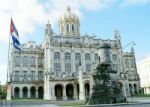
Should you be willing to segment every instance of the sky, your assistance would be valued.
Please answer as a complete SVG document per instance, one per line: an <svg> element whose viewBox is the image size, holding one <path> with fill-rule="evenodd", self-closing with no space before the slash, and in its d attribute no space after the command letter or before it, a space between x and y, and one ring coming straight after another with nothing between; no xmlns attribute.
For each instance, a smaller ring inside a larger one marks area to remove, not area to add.
<svg viewBox="0 0 150 107"><path fill-rule="evenodd" d="M118 30L120 33L122 43L122 47L124 47L132 41L134 41L136 45L134 47L137 61L141 60L145 58L150 57L150 48L147 47L150 45L149 41L150 39L150 0L0 0L0 80L2 84L5 84L6 80L7 68L8 46L10 26L10 21L11 17L12 17L19 34L21 43L25 43L30 40L36 41L36 44L40 44L44 37L44 30L46 22L49 20L55 33L59 33L58 30L58 20L63 14L67 6L70 6L72 10L80 19L80 27L81 35L87 34L91 35L95 35L103 39L113 39L115 30ZM130 51L130 46L129 46L123 50L126 51Z"/></svg>

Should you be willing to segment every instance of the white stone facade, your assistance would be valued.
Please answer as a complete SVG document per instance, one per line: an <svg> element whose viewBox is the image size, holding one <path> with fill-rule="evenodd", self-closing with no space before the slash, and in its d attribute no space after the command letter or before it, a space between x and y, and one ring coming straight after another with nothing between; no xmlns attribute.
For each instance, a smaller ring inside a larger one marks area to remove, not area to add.
<svg viewBox="0 0 150 107"><path fill-rule="evenodd" d="M15 63L10 63L12 68L9 71L10 82L12 88L7 92L11 92L11 98L42 98L45 100L67 100L71 99L78 100L85 100L89 95L92 91L92 81L90 77L90 72L94 70L97 64L105 58L102 50L98 48L105 43L107 43L111 46L110 53L110 58L112 62L113 69L117 71L117 77L122 85L124 96L129 96L131 91L129 89L129 83L137 85L136 90L139 91L139 80L136 68L135 54L132 49L132 52L124 53L122 49L121 41L119 32L115 30L114 39L112 40L106 40L100 39L95 36L91 36L86 34L84 35L80 35L80 24L78 16L77 16L71 12L71 8L68 7L64 16L60 18L59 25L60 33L57 35L52 32L51 24L47 23L45 30L45 37L44 42L40 45L36 45L35 42L30 41L27 43L21 45L21 51L14 50L11 56L11 61ZM131 74L136 74L137 77L129 78ZM135 59L131 61L135 66L131 67L130 59ZM126 68L126 64L129 64L129 69ZM128 63L125 63L126 59L128 60Z"/></svg>
<svg viewBox="0 0 150 107"><path fill-rule="evenodd" d="M141 87L144 94L150 94L150 71L149 73L150 69L150 58L145 58L147 59L144 59L138 62L137 65L138 72L139 74Z"/></svg>

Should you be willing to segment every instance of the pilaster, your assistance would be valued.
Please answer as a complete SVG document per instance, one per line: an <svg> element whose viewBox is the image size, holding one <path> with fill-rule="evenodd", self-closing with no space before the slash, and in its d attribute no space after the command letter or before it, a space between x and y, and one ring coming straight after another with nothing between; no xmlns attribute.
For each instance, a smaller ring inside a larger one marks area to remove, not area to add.
<svg viewBox="0 0 150 107"><path fill-rule="evenodd" d="M79 68L79 92L80 90L79 95L79 100L85 100L84 88L83 84L83 80L82 77L83 79L82 75L81 66Z"/></svg>
<svg viewBox="0 0 150 107"><path fill-rule="evenodd" d="M66 91L66 85L64 85L63 90L63 100L67 100Z"/></svg>
<svg viewBox="0 0 150 107"><path fill-rule="evenodd" d="M77 90L77 84L74 84L74 99L77 100L78 99Z"/></svg>

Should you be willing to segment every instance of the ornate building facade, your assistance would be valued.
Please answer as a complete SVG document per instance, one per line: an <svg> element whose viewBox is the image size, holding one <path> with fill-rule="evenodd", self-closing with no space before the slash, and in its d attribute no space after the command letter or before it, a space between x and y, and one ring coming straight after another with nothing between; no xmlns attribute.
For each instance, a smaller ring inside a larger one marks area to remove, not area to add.
<svg viewBox="0 0 150 107"><path fill-rule="evenodd" d="M28 41L30 42L21 45L21 51L16 50L14 49L11 56L11 62L9 66L9 83L11 84L11 88L8 89L7 99L16 98L42 98L45 100L67 100L71 99L78 100L85 100L85 98L89 96L92 90L92 82L90 76L91 71L93 71L99 62L106 59L104 50L98 49L105 43L109 44L111 48L109 56L112 62L112 68L118 72L114 73L119 80L122 86L123 94L125 96L130 96L131 93L138 93L140 86L139 81L139 77L137 73L135 57L133 48L132 51L127 53L123 52L120 35L118 31L115 31L113 40L107 39L109 40L105 40L95 37L97 36L91 36L86 34L81 36L80 31L80 21L77 15L73 14L70 7L68 7L64 15L60 18L59 23L59 34L55 34L52 30L50 22L46 24L44 41L41 45L37 45L32 41Z"/></svg>

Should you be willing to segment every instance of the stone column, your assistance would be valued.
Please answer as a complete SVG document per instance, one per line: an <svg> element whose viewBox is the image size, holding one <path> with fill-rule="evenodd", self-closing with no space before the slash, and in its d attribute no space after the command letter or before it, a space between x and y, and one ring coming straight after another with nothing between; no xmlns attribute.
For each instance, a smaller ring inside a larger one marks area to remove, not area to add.
<svg viewBox="0 0 150 107"><path fill-rule="evenodd" d="M64 71L64 54L62 49L61 52L61 73L64 73L65 69ZM63 75L62 74L62 76L63 76Z"/></svg>
<svg viewBox="0 0 150 107"><path fill-rule="evenodd" d="M47 74L45 74L45 78L44 87L45 92L44 90L44 100L51 100L50 96L50 92L49 87L50 89L49 84L50 86L49 79L49 75Z"/></svg>
<svg viewBox="0 0 150 107"><path fill-rule="evenodd" d="M55 91L55 86L54 84L52 88L51 86L52 94L52 100L56 100Z"/></svg>
<svg viewBox="0 0 150 107"><path fill-rule="evenodd" d="M11 83L8 83L7 86L7 100L11 100L11 91L12 93Z"/></svg>
<svg viewBox="0 0 150 107"><path fill-rule="evenodd" d="M79 91L80 89L79 96L79 100L85 100L84 89L83 83L83 79L82 75L81 66L79 68Z"/></svg>
<svg viewBox="0 0 150 107"><path fill-rule="evenodd" d="M82 72L85 72L85 58L84 53L82 48L81 55L81 62L82 70L81 68Z"/></svg>
<svg viewBox="0 0 150 107"><path fill-rule="evenodd" d="M36 88L36 98L38 98L38 88Z"/></svg>
<svg viewBox="0 0 150 107"><path fill-rule="evenodd" d="M46 100L47 88L46 90L47 85L46 87L47 83L47 80L46 82L47 75L45 73L44 78L44 100Z"/></svg>
<svg viewBox="0 0 150 107"><path fill-rule="evenodd" d="M67 100L66 91L66 85L64 83L63 90L63 94L62 92L63 96L63 100Z"/></svg>
<svg viewBox="0 0 150 107"><path fill-rule="evenodd" d="M30 93L30 88L28 88L28 98L31 98Z"/></svg>
<svg viewBox="0 0 150 107"><path fill-rule="evenodd" d="M77 84L74 84L74 90L73 88L74 92L74 99L77 100L78 99L77 90Z"/></svg>
<svg viewBox="0 0 150 107"><path fill-rule="evenodd" d="M20 98L23 98L23 92L21 88L20 91Z"/></svg>
<svg viewBox="0 0 150 107"><path fill-rule="evenodd" d="M73 49L71 54L72 66L71 64L72 68L72 73L73 73L77 72L75 70L75 54Z"/></svg>
<svg viewBox="0 0 150 107"><path fill-rule="evenodd" d="M123 96L126 97L127 96L126 89L126 82L124 82L122 83L123 87L122 88L123 92Z"/></svg>

